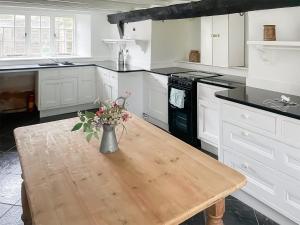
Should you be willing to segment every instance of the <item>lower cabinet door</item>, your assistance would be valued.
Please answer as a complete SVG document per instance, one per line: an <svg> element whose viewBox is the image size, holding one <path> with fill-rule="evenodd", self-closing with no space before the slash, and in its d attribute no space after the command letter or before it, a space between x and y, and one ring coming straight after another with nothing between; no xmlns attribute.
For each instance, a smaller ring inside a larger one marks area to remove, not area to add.
<svg viewBox="0 0 300 225"><path fill-rule="evenodd" d="M78 93L79 99L79 103L82 104L88 103L92 103L95 101L96 97L96 92L95 79L82 79L80 80L79 89L79 95Z"/></svg>
<svg viewBox="0 0 300 225"><path fill-rule="evenodd" d="M77 78L72 78L68 79L62 79L61 82L61 104L64 106L69 106L76 105L78 101L77 102L78 96L78 83Z"/></svg>
<svg viewBox="0 0 300 225"><path fill-rule="evenodd" d="M60 106L60 80L45 80L41 82L41 83L39 105L40 110L55 108Z"/></svg>
<svg viewBox="0 0 300 225"><path fill-rule="evenodd" d="M198 100L198 139L202 140L210 144L215 147L218 147L219 133L219 120L218 107L215 106L215 104L209 103L204 101Z"/></svg>
<svg viewBox="0 0 300 225"><path fill-rule="evenodd" d="M146 74L144 78L144 112L150 116L167 124L168 122L168 87L167 85L168 81L168 77L162 75L154 74Z"/></svg>
<svg viewBox="0 0 300 225"><path fill-rule="evenodd" d="M108 83L104 83L103 86L103 99L104 101L108 100L112 100L113 98L113 89L112 85Z"/></svg>

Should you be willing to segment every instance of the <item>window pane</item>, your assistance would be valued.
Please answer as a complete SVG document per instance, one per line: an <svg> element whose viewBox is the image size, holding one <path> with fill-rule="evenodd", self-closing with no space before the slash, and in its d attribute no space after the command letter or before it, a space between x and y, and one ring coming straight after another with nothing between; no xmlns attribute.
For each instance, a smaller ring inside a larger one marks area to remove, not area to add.
<svg viewBox="0 0 300 225"><path fill-rule="evenodd" d="M3 33L3 28L0 27L0 42L4 41L3 40L3 36L4 32Z"/></svg>
<svg viewBox="0 0 300 225"><path fill-rule="evenodd" d="M64 28L67 29L73 29L73 18L64 18Z"/></svg>
<svg viewBox="0 0 300 225"><path fill-rule="evenodd" d="M14 15L8 15L0 14L0 27L14 27Z"/></svg>
<svg viewBox="0 0 300 225"><path fill-rule="evenodd" d="M66 41L73 41L73 31L71 30L66 30L66 34L65 35Z"/></svg>
<svg viewBox="0 0 300 225"><path fill-rule="evenodd" d="M50 29L44 28L42 29L41 30L41 41L44 42L50 42Z"/></svg>
<svg viewBox="0 0 300 225"><path fill-rule="evenodd" d="M74 33L73 29L74 27L74 19L71 17L56 17L55 20L55 34L56 32L55 45L56 53L61 55L66 54L68 55L73 54L74 50L73 51Z"/></svg>
<svg viewBox="0 0 300 225"><path fill-rule="evenodd" d="M15 42L15 55L24 55L25 53L25 43L24 41L22 42Z"/></svg>
<svg viewBox="0 0 300 225"><path fill-rule="evenodd" d="M71 54L73 49L72 42L66 42L66 52L67 54Z"/></svg>
<svg viewBox="0 0 300 225"><path fill-rule="evenodd" d="M14 28L4 28L4 37L3 35L4 41L13 41L14 39Z"/></svg>
<svg viewBox="0 0 300 225"><path fill-rule="evenodd" d="M31 16L31 28L40 28L41 23L40 22L40 16Z"/></svg>
<svg viewBox="0 0 300 225"><path fill-rule="evenodd" d="M15 18L15 27L25 27L25 16L21 15L16 15Z"/></svg>
<svg viewBox="0 0 300 225"><path fill-rule="evenodd" d="M42 16L41 19L41 28L50 28L50 17L46 16Z"/></svg>
<svg viewBox="0 0 300 225"><path fill-rule="evenodd" d="M18 41L25 41L25 28L16 28L15 31L15 40Z"/></svg>
<svg viewBox="0 0 300 225"><path fill-rule="evenodd" d="M40 29L31 29L31 43L40 43Z"/></svg>
<svg viewBox="0 0 300 225"><path fill-rule="evenodd" d="M14 44L11 40L11 42L5 42L3 43L3 47L4 55L9 55L7 56L12 55L14 55Z"/></svg>

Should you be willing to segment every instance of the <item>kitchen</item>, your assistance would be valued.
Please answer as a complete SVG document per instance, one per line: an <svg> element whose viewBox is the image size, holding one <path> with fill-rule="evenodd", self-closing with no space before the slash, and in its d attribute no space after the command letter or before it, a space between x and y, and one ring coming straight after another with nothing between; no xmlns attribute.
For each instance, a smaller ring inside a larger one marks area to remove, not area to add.
<svg viewBox="0 0 300 225"><path fill-rule="evenodd" d="M78 111L93 110L97 107L94 103L97 98L103 101L110 99L114 100L126 93L131 93L125 105L130 113L161 128L158 133L165 131L202 151L247 177L247 185L227 198L223 224L299 224L299 163L300 159L298 135L300 114L299 107L298 67L299 63L299 8L299 4L282 1L266 4L246 5L244 9L232 14L219 13L224 6L220 5L213 10L200 14L205 16L191 16L182 12L177 19L168 20L163 7L158 9L166 18L155 18L157 14L147 11L150 6L166 6L158 1L146 1L142 3L129 0L125 2L96 1L90 4L83 1L68 2L64 1L52 2L28 1L23 8L16 1L6 1L0 11L1 50L0 67L0 117L0 169L0 224L21 224L22 205L26 204L21 201L21 172L25 173L25 179L32 179L26 172L27 153L22 148L21 132L15 134L17 148L12 131L19 127L76 117ZM205 216L199 210L195 216L182 224L204 224ZM213 1L208 0L186 4L207 4ZM134 9L142 9L142 15L135 11L125 13ZM17 150L21 156L22 172L20 166ZM266 25L277 25L270 28L268 34ZM126 133L119 143L126 141ZM177 2L168 1L167 6Z"/></svg>

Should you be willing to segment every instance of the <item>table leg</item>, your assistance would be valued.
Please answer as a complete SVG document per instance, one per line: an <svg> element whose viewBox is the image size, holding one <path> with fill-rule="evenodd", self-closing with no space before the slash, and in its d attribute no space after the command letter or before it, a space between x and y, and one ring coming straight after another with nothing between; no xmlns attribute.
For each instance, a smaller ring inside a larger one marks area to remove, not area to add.
<svg viewBox="0 0 300 225"><path fill-rule="evenodd" d="M225 212L225 199L222 199L206 210L207 218L206 225L224 225L223 220L223 216Z"/></svg>
<svg viewBox="0 0 300 225"><path fill-rule="evenodd" d="M22 182L21 193L21 197L23 213L21 217L21 218L24 223L24 225L31 225L32 223L31 213L30 210L27 197L26 191L24 183L24 181Z"/></svg>

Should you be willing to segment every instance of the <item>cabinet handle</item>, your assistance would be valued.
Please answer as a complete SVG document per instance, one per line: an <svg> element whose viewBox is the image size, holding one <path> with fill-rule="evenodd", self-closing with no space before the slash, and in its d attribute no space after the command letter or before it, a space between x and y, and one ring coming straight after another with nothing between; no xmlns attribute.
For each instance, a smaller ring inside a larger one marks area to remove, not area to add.
<svg viewBox="0 0 300 225"><path fill-rule="evenodd" d="M246 137L249 137L250 134L248 132L244 131L242 131L242 135Z"/></svg>
<svg viewBox="0 0 300 225"><path fill-rule="evenodd" d="M220 36L220 34L212 34L211 36L214 38L219 38Z"/></svg>
<svg viewBox="0 0 300 225"><path fill-rule="evenodd" d="M249 169L249 164L247 163L243 163L241 166L242 169L247 170Z"/></svg>
<svg viewBox="0 0 300 225"><path fill-rule="evenodd" d="M241 116L243 117L241 118L248 119L250 118L250 116L246 114L242 114Z"/></svg>

